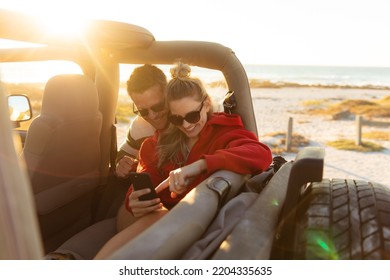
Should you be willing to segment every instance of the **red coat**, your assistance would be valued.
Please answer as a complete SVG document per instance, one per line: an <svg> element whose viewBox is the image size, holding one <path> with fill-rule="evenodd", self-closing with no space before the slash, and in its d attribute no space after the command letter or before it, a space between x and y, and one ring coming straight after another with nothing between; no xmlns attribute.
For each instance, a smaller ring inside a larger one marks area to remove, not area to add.
<svg viewBox="0 0 390 280"><path fill-rule="evenodd" d="M269 148L264 144L259 142L255 134L245 129L239 116L222 113L214 113L208 121L202 130L198 140L192 148L185 164L186 165L190 164L202 158L206 160L207 164L207 172L203 173L190 183L185 194L179 196L175 199L171 198L170 193L168 188L162 191L159 196L165 207L169 209L179 202L188 192L216 171L221 170L229 170L241 174L257 174L267 169L272 162L272 154ZM179 167L170 162L164 165L161 171L157 169L157 160L156 149L158 132L152 137L146 139L141 146L139 157L139 163L137 172L146 172L150 174L155 187L169 176L169 172ZM129 196L133 190L131 186L126 195L126 206L130 212L132 210L128 208Z"/></svg>

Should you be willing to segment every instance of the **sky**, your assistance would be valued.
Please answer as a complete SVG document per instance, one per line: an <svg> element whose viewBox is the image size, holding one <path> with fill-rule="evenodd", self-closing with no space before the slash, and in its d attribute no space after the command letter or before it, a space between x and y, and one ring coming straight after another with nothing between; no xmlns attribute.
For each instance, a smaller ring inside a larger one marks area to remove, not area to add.
<svg viewBox="0 0 390 280"><path fill-rule="evenodd" d="M43 17L64 18L69 23L75 19L102 19L127 22L147 28L158 40L195 40L216 42L231 48L243 64L308 65L371 66L390 67L390 31L389 0L223 0L111 0L107 1L93 0L0 0L0 8L35 14Z"/></svg>

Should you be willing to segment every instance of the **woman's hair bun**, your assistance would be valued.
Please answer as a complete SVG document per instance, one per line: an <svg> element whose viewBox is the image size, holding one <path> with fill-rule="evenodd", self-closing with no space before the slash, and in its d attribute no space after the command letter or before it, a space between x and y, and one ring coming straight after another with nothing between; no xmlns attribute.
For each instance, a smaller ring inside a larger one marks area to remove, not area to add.
<svg viewBox="0 0 390 280"><path fill-rule="evenodd" d="M177 79L187 78L190 76L191 70L190 66L186 64L179 62L180 63L176 63L175 66L170 69L170 71L172 78L179 78Z"/></svg>

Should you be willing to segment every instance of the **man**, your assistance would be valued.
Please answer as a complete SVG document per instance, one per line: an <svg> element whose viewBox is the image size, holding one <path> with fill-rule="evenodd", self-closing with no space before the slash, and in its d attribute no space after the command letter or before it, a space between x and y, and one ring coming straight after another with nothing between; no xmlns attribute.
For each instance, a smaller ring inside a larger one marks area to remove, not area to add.
<svg viewBox="0 0 390 280"><path fill-rule="evenodd" d="M127 138L121 145L116 160L116 175L121 178L127 178L131 171L136 171L138 151L144 139L153 135L154 131L163 129L168 125L167 117L168 111L165 105L165 90L167 83L167 78L160 68L147 64L142 66L135 68L127 83L127 90L129 95L133 101L133 111L138 115L131 124L128 131Z"/></svg>
<svg viewBox="0 0 390 280"><path fill-rule="evenodd" d="M165 105L165 94L167 82L166 76L161 69L153 65L145 64L145 65L135 68L127 82L127 91L130 97L133 101L133 111L137 116L129 127L127 138L121 145L116 160L116 175L120 178L128 178L131 171L135 171L138 163L138 151L144 139L154 134L155 130L160 130L165 128L168 124L168 110ZM117 217L117 230L119 231L134 221L134 217L126 211L122 205L119 210Z"/></svg>

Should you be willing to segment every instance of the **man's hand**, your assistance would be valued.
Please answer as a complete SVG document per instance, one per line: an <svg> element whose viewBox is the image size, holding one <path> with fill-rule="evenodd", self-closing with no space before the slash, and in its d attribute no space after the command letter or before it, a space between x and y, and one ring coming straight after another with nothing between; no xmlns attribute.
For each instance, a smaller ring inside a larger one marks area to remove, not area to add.
<svg viewBox="0 0 390 280"><path fill-rule="evenodd" d="M129 156L125 156L119 160L116 166L116 175L121 178L126 178L129 176L130 172L135 171L138 164L138 160Z"/></svg>

